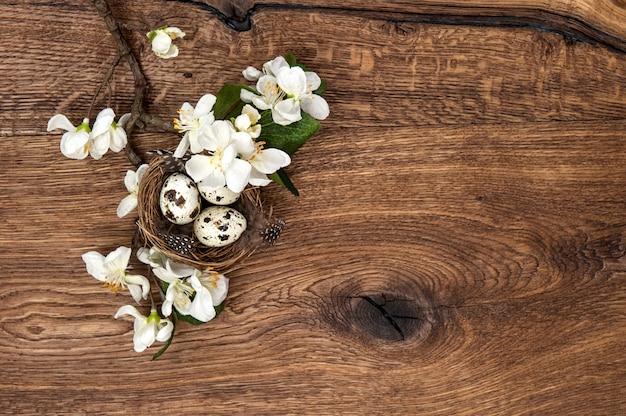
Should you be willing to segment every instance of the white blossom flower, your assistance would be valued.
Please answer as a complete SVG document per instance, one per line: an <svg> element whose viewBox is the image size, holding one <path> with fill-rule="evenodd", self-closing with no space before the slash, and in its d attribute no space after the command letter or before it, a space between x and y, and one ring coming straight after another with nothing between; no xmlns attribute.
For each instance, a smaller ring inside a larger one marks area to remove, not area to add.
<svg viewBox="0 0 626 416"><path fill-rule="evenodd" d="M273 106L273 117L276 111L284 120L290 120L294 118L297 113L299 116L301 110L318 120L323 120L329 116L329 108L326 100L322 97L313 93L321 84L321 80L317 74L313 72L305 72L301 67L281 67L276 74L276 81L280 89L285 94L287 98Z"/></svg>
<svg viewBox="0 0 626 416"><path fill-rule="evenodd" d="M126 132L123 128L123 125L131 114L126 114L120 118L119 123L115 123L114 119L115 117L114 111L110 108L104 108L97 116L92 129L89 128L89 120L85 118L80 126L74 127L65 115L59 114L52 117L48 123L47 130L62 129L67 131L62 137L60 147L62 154L69 158L76 159L83 159L90 155L96 160L101 158L110 149L115 152L118 152L126 146L127 142Z"/></svg>
<svg viewBox="0 0 626 416"><path fill-rule="evenodd" d="M297 66L291 67L283 56L279 56L274 59L265 63L262 72L251 66L242 71L244 78L250 81L257 81L256 88L259 95L243 88L240 93L241 100L247 103L251 103L260 110L266 110L271 109L274 122L280 125L288 125L301 119L301 110L319 120L327 118L329 114L329 108L325 99L313 93L321 84L321 80L315 72L305 71Z"/></svg>
<svg viewBox="0 0 626 416"><path fill-rule="evenodd" d="M232 192L240 193L248 183L251 169L251 165L247 162L238 158L238 154L250 152L254 145L249 133L237 132L230 121L219 120L203 130L203 134L199 139L200 143L210 154L194 154L186 164L186 171L193 180L201 186L213 190L227 186Z"/></svg>
<svg viewBox="0 0 626 416"><path fill-rule="evenodd" d="M194 298L192 304L190 315L199 321L206 322L214 318L216 315L215 307L223 303L227 295L229 279L223 275L211 270L200 271L196 270L194 274L190 276L188 280L195 292Z"/></svg>
<svg viewBox="0 0 626 416"><path fill-rule="evenodd" d="M264 148L264 141L254 142L254 148L252 152L243 154L240 156L252 166L249 182L252 186L264 186L271 182L267 176L276 172L281 168L288 166L291 162L290 156L282 150L274 148Z"/></svg>
<svg viewBox="0 0 626 416"><path fill-rule="evenodd" d="M206 126L210 126L215 120L212 110L217 98L211 94L204 94L198 101L195 108L187 102L183 103L180 110L178 110L179 118L174 120L174 125L175 129L184 134L182 139L174 153L175 157L181 158L190 147L192 153L200 153L203 149L198 141L199 135Z"/></svg>
<svg viewBox="0 0 626 416"><path fill-rule="evenodd" d="M257 124L261 117L257 109L248 104L243 107L241 114L237 116L234 122L234 125L237 131L248 133L253 140L259 137L261 133L261 125Z"/></svg>
<svg viewBox="0 0 626 416"><path fill-rule="evenodd" d="M242 73L245 79L249 81L256 81L263 75L270 75L275 77L275 75L278 71L280 69L284 67L291 67L283 56L278 56L272 60L265 62L263 66L263 71L260 71L255 68L251 66L247 67Z"/></svg>
<svg viewBox="0 0 626 416"><path fill-rule="evenodd" d="M126 247L119 247L105 257L98 252L92 251L83 254L82 258L86 265L88 273L98 280L104 282L105 285L115 293L119 290L124 290L126 287L135 301L138 302L142 299L146 299L150 289L150 283L146 277L139 275L133 275L127 273L128 264L131 253L131 249Z"/></svg>
<svg viewBox="0 0 626 416"><path fill-rule="evenodd" d="M130 113L124 115L120 118L119 123L115 123L115 112L110 108L105 108L97 116L90 134L90 139L93 144L90 153L94 159L99 159L110 149L114 152L118 152L126 146L127 142L127 138L126 133L123 127L124 124L130 116Z"/></svg>
<svg viewBox="0 0 626 416"><path fill-rule="evenodd" d="M134 325L134 334L133 338L134 344L134 348L136 352L142 352L153 344L155 340L162 342L167 341L171 336L174 327L172 322L168 319L164 319L160 318L156 310L152 309L150 313L147 317L142 315L134 306L126 305L119 308L114 317L117 318L124 315L130 315L135 318Z"/></svg>
<svg viewBox="0 0 626 416"><path fill-rule="evenodd" d="M165 26L151 31L146 34L151 44L153 52L159 57L166 59L172 58L178 56L178 47L171 42L178 38L182 38L186 35L183 31L176 27L171 27Z"/></svg>
<svg viewBox="0 0 626 416"><path fill-rule="evenodd" d="M217 306L223 303L227 296L229 285L229 280L226 276L215 271L210 269L200 272L197 269L195 275L201 285L209 291L212 297L213 306Z"/></svg>
<svg viewBox="0 0 626 416"><path fill-rule="evenodd" d="M195 292L193 300L191 303L191 308L189 315L202 322L208 322L216 316L212 295L208 289L200 283L195 273L188 280Z"/></svg>
<svg viewBox="0 0 626 416"><path fill-rule="evenodd" d="M162 304L162 313L165 317L169 317L172 312L172 307L175 307L177 311L184 315L189 315L192 309L191 298L194 293L193 287L185 280L168 274L164 272L164 269L154 269L153 272L157 277L168 284L164 300Z"/></svg>
<svg viewBox="0 0 626 416"><path fill-rule="evenodd" d="M138 201L137 196L140 182L145 172L148 168L148 164L142 164L136 171L128 170L125 175L124 182L125 186L129 193L130 194L122 199L117 208L117 216L121 218L128 214L137 207Z"/></svg>
<svg viewBox="0 0 626 416"><path fill-rule="evenodd" d="M278 103L282 101L285 95L280 89L274 76L270 75L263 75L257 80L256 89L259 94L255 94L255 93L246 89L242 88L240 92L240 99L247 103L251 103L260 110L266 110L273 109ZM273 120L278 123L277 119Z"/></svg>
<svg viewBox="0 0 626 416"><path fill-rule="evenodd" d="M63 135L60 144L60 149L63 155L72 159L85 159L89 153L90 139L91 130L89 126L89 119L85 117L79 126L75 127L64 114L58 114L50 118L47 125L47 132L57 129L61 129L67 131Z"/></svg>

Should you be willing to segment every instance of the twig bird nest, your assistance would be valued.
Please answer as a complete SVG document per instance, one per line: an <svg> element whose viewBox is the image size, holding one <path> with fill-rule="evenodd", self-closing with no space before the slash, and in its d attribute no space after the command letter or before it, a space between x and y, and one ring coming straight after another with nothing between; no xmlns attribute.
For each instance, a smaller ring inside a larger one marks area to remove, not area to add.
<svg viewBox="0 0 626 416"><path fill-rule="evenodd" d="M194 224L177 225L169 221L162 212L160 205L161 190L167 178L176 172L184 173L184 164L179 160L174 160L169 153L160 152L151 161L140 182L137 196L138 202L138 226L144 245L155 247L171 259L198 268L210 267L222 273L226 273L238 268L242 261L260 247L273 244L280 234L284 225L282 220L271 222L271 210L264 210L259 188L249 187L242 192L240 198L229 206L245 216L247 226L241 237L232 243L223 247L207 247L194 236ZM211 204L203 200L202 209L208 208Z"/></svg>

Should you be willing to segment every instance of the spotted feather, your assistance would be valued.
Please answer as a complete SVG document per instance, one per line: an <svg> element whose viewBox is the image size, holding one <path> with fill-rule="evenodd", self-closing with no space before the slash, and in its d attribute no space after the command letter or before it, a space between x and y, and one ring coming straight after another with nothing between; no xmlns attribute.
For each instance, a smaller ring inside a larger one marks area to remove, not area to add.
<svg viewBox="0 0 626 416"><path fill-rule="evenodd" d="M191 156L187 154L180 158L175 157L173 152L165 150L160 149L156 149L146 152L149 154L154 154L161 157L163 160L162 167L164 171L168 173L181 172L185 172L185 164Z"/></svg>
<svg viewBox="0 0 626 416"><path fill-rule="evenodd" d="M273 245L279 237L285 225L285 223L282 219L276 222L268 224L268 226L260 232L262 237L265 241L271 245Z"/></svg>
<svg viewBox="0 0 626 416"><path fill-rule="evenodd" d="M164 242L173 250L183 255L189 255L193 250L193 239L186 235L162 234L160 235Z"/></svg>

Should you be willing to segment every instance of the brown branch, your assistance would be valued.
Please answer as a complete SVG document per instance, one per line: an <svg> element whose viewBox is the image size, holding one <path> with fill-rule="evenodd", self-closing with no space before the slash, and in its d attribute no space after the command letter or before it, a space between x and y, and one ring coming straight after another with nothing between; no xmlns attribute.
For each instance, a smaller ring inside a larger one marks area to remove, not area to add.
<svg viewBox="0 0 626 416"><path fill-rule="evenodd" d="M160 118L151 115L146 113L141 113L140 120L148 126L154 126L161 130L165 132L174 133L179 133L174 127L173 122L168 122Z"/></svg>
<svg viewBox="0 0 626 416"><path fill-rule="evenodd" d="M125 148L125 151L130 163L137 167L143 163L142 159L132 148L130 144L130 138L133 129L141 119L143 113L143 102L145 94L147 90L147 82L138 62L131 50L121 30L119 23L113 16L108 4L105 0L91 0L97 10L99 15L104 19L106 26L113 38L117 47L120 58L124 58L128 63L134 78L135 96L131 108L131 114L130 118L124 127L129 138L129 142Z"/></svg>

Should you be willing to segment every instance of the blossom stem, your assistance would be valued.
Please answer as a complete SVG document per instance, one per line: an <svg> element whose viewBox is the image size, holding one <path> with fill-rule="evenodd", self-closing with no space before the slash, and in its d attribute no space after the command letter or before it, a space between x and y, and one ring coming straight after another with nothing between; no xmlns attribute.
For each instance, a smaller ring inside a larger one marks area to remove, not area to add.
<svg viewBox="0 0 626 416"><path fill-rule="evenodd" d="M91 118L91 114L97 98L104 87L105 86L110 86L110 81L115 71L115 70L121 59L121 55L118 54L109 68L102 82L98 87L92 98L92 100L88 111L87 118L89 119Z"/></svg>

